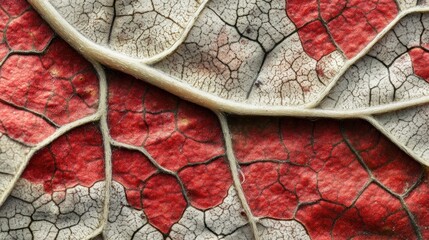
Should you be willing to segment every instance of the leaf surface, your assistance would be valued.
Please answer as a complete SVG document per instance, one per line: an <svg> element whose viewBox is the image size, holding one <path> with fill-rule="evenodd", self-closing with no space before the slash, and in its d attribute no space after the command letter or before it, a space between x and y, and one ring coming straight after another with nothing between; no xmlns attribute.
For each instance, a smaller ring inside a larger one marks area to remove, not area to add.
<svg viewBox="0 0 429 240"><path fill-rule="evenodd" d="M427 167L420 164L428 161L426 98L427 70L427 3L423 1L269 1L180 1L176 3L133 1L31 1L60 35L84 54L89 63L56 35L25 1L0 1L0 28L4 29L0 49L0 239L323 239L328 238L429 239L427 213L429 188ZM230 113L269 115L283 115L279 117L239 116ZM121 69L124 73L100 66L97 61ZM358 117L365 120L335 120L330 118Z"/></svg>

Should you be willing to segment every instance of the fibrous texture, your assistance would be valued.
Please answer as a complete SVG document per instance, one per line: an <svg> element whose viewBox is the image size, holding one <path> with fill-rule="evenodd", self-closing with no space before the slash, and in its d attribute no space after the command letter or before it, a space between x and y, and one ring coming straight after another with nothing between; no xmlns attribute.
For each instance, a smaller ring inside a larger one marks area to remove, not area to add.
<svg viewBox="0 0 429 240"><path fill-rule="evenodd" d="M281 1L225 0L199 1L93 0L89 1L29 0L33 7L23 0L0 0L0 26L2 33L0 44L0 239L339 239L429 239L429 174L428 108L429 10L427 1L293 0Z"/></svg>

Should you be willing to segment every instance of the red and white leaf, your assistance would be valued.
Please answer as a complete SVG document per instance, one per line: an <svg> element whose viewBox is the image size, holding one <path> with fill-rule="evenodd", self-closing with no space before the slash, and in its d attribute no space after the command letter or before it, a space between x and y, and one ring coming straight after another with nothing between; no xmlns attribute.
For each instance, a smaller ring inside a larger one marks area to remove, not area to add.
<svg viewBox="0 0 429 240"><path fill-rule="evenodd" d="M330 238L429 239L427 211L429 189L427 169L416 161L427 165L426 123L427 67L427 1L324 1L309 0L303 1L184 1L173 3L134 1L50 1L30 0L60 35L93 62L87 62L58 37L25 1L0 1L0 27L3 31L0 47L0 239L228 239L326 239ZM239 116L229 113L294 116L286 118ZM361 120L314 119L318 117L346 118L354 116L368 121L377 128ZM124 73L102 68L96 61L121 69ZM293 118L310 116L313 120Z"/></svg>
<svg viewBox="0 0 429 240"><path fill-rule="evenodd" d="M0 208L0 219L1 225L0 238L5 239L81 239L90 235L98 228L102 226L105 195L105 185L104 154L102 140L100 132L95 125L87 125L68 132L32 156L28 165L10 196Z"/></svg>
<svg viewBox="0 0 429 240"><path fill-rule="evenodd" d="M231 2L217 1L204 2L198 5L197 1L185 1L171 5L164 5L155 1L140 1L127 5L120 1L73 3L58 1L31 0L30 2L40 11L51 25L74 46L79 47L84 54L105 64L138 77L180 96L209 107L239 113L267 112L265 108L286 113L302 110L305 106L315 106L337 80L341 74L374 44L397 21L409 12L418 12L423 6L415 7L416 3L407 1L398 5L394 0L372 1L338 1L334 2L310 0L302 1L283 1L277 0L269 2L247 1L235 1ZM157 63L147 60L147 52L155 48L161 52L172 40L175 45L175 49L156 59ZM177 15L182 12L178 24L188 23L186 32L178 26L174 32L169 20L177 22ZM92 31L92 23L99 23L101 30ZM169 14L173 15L168 20L159 22ZM176 34L182 34L179 41L174 41ZM165 32L173 32L168 36Z"/></svg>
<svg viewBox="0 0 429 240"><path fill-rule="evenodd" d="M1 1L0 26L4 32L1 38L0 75L0 129L2 142L1 147L1 172L0 203L4 202L30 159L36 151L44 147L72 127L84 123L86 118L96 113L98 109L99 87L98 79L92 65L63 41L57 38L49 27L25 1Z"/></svg>

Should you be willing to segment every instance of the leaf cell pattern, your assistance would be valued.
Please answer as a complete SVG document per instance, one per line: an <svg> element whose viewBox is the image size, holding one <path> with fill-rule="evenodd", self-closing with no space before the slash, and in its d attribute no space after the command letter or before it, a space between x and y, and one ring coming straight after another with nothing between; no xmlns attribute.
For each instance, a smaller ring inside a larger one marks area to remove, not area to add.
<svg viewBox="0 0 429 240"><path fill-rule="evenodd" d="M427 167L429 160L427 97L429 75L426 64L428 59L428 2L411 0L349 1L304 0L272 1L235 0L199 1L186 0L175 2L137 0L45 1L38 0L20 1L2 0L0 4L0 27L3 33L0 43L0 220L0 239L338 239L364 238L385 239L429 239L429 183ZM34 7L54 30L37 14ZM328 118L362 118L340 120ZM244 116L239 114L276 116ZM84 57L68 45L74 46Z"/></svg>

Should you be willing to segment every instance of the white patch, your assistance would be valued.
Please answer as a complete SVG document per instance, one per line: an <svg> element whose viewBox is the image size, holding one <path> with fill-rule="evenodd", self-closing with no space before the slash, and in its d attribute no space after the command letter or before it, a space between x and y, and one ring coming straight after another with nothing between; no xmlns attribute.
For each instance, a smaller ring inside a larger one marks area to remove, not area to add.
<svg viewBox="0 0 429 240"><path fill-rule="evenodd" d="M6 190L8 190L13 187L13 179L22 165L25 164L26 157L30 149L30 148L20 144L12 140L5 135L0 133L0 198L2 198Z"/></svg>
<svg viewBox="0 0 429 240"><path fill-rule="evenodd" d="M407 48L400 42L393 31L389 31L377 44L373 46L368 55L375 57L384 63L384 64L389 65L400 55L406 52Z"/></svg>
<svg viewBox="0 0 429 240"><path fill-rule="evenodd" d="M113 180L111 188L111 194L109 210L108 222L104 233L107 239L131 239L135 232L142 228L144 225L148 225L147 219L143 212L143 211L134 209L130 206L128 204L126 199L124 187L120 184L114 181Z"/></svg>
<svg viewBox="0 0 429 240"><path fill-rule="evenodd" d="M83 35L94 42L133 57L144 58L150 57L160 53L173 46L179 39L184 32L191 19L193 18L200 4L197 0L183 0L171 2L165 1L156 1L144 0L140 1L122 0L79 0L75 1L69 0L50 0L51 3L66 20Z"/></svg>
<svg viewBox="0 0 429 240"><path fill-rule="evenodd" d="M326 99L321 103L320 107L324 109L339 109L344 110L364 108L389 103L393 101L394 95L394 87L390 82L388 70L381 62L376 59L369 57L365 57L350 67L348 71L339 79L335 87L330 92Z"/></svg>
<svg viewBox="0 0 429 240"><path fill-rule="evenodd" d="M155 65L155 67L173 76L179 81L183 81L196 88L223 98L240 101L244 101L262 63L264 54L261 48L257 43L244 38L240 36L236 29L227 25L210 9L205 9L201 14L184 43L178 48L176 52L162 61Z"/></svg>
<svg viewBox="0 0 429 240"><path fill-rule="evenodd" d="M113 6L114 0L50 0L51 3L66 20L83 35L96 43L107 46L112 20L113 22L114 10Z"/></svg>
<svg viewBox="0 0 429 240"><path fill-rule="evenodd" d="M242 215L241 213L244 212L241 203L238 198L237 194L234 188L230 187L227 197L224 199L223 203L218 206L208 210L205 213L205 220L207 227L211 229L214 232L219 235L226 235L230 234L246 224L247 224L247 217Z"/></svg>
<svg viewBox="0 0 429 240"><path fill-rule="evenodd" d="M172 239L181 239L186 240L199 239L203 240L204 239L217 239L217 236L215 235L206 228L204 224L204 213L192 207L188 207L179 221L179 222L173 225L169 237Z"/></svg>
<svg viewBox="0 0 429 240"><path fill-rule="evenodd" d="M404 10L409 8L414 7L417 5L417 0L397 0L398 3L400 7L400 9Z"/></svg>
<svg viewBox="0 0 429 240"><path fill-rule="evenodd" d="M302 105L314 101L321 91L325 90L325 85L319 80L316 71L316 66L317 62L306 54L303 49L298 34L295 33L281 43L267 56L248 100L252 104L281 105Z"/></svg>
<svg viewBox="0 0 429 240"><path fill-rule="evenodd" d="M347 60L343 54L340 51L336 50L331 53L327 55L322 57L317 63L316 69L320 70L321 71L318 75L320 80L326 85L327 85L332 82L332 80L339 72L344 65Z"/></svg>
<svg viewBox="0 0 429 240"><path fill-rule="evenodd" d="M6 238L17 235L16 239L32 239L32 237L24 237L33 235L35 239L52 239L53 236L59 239L82 239L91 234L95 229L99 227L102 216L104 200L104 182L98 182L89 190L87 187L78 186L68 189L65 194L65 200L58 205L52 199L52 195L42 193L40 184L32 184L25 180L21 179L16 186L12 194L0 209L0 237L6 233L9 232ZM100 194L89 195L89 191L93 191ZM21 229L18 231L12 231L16 229Z"/></svg>
<svg viewBox="0 0 429 240"><path fill-rule="evenodd" d="M427 166L429 163L429 107L426 105L411 108L399 111L375 116L375 118L383 128L383 130L392 135L395 140L403 145L406 149L422 159Z"/></svg>
<svg viewBox="0 0 429 240"><path fill-rule="evenodd" d="M260 239L263 240L279 239L290 240L311 240L305 229L299 222L293 220L289 221L282 221L270 219L266 218L261 220L258 225L258 229L260 234Z"/></svg>
<svg viewBox="0 0 429 240"><path fill-rule="evenodd" d="M208 3L208 7L217 13L221 18L224 21L230 25L235 25L240 33L245 36L260 43L265 50L267 51L271 50L274 46L295 30L295 26L286 15L285 6L286 1L282 0L265 1L247 0L236 0L232 2L218 1L212 1Z"/></svg>
<svg viewBox="0 0 429 240"><path fill-rule="evenodd" d="M421 14L412 14L406 16L402 19L398 23L393 29L393 30L401 43L409 48L413 47L421 45L420 44L420 35L421 35L423 31L423 27L421 19Z"/></svg>

